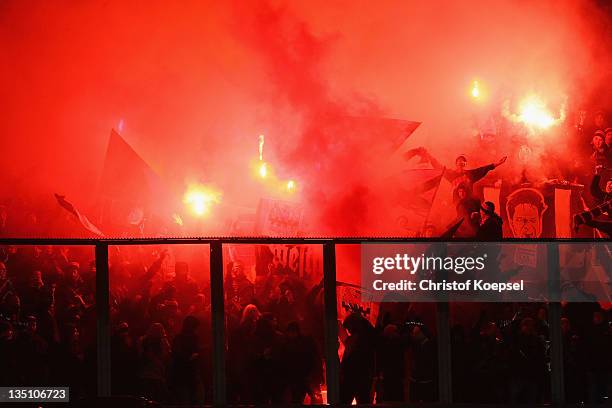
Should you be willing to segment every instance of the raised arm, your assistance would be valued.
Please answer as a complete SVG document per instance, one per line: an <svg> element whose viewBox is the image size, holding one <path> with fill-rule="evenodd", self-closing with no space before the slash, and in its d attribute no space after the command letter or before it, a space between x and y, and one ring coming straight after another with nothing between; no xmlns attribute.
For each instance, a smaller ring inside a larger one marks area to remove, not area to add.
<svg viewBox="0 0 612 408"><path fill-rule="evenodd" d="M485 177L488 172L498 167L503 164L508 159L506 155L497 162L470 170L469 171L470 177L473 183L474 183Z"/></svg>
<svg viewBox="0 0 612 408"><path fill-rule="evenodd" d="M424 148L423 148L425 156L429 161L433 168L434 167L436 169L441 170L445 167L434 157Z"/></svg>
<svg viewBox="0 0 612 408"><path fill-rule="evenodd" d="M168 255L168 251L169 250L165 249L160 252L160 253L157 260L156 260L150 265L145 274L143 277L144 282L148 281L154 277L157 272L161 269L163 262L167 256Z"/></svg>
<svg viewBox="0 0 612 408"><path fill-rule="evenodd" d="M418 156L423 160L427 161L436 169L441 170L444 166L438 161L423 147L416 147L418 148L411 149L404 153L404 158L407 160L411 160L413 157Z"/></svg>
<svg viewBox="0 0 612 408"><path fill-rule="evenodd" d="M503 156L498 162L493 163L494 168L496 168L505 163L507 159L507 156Z"/></svg>

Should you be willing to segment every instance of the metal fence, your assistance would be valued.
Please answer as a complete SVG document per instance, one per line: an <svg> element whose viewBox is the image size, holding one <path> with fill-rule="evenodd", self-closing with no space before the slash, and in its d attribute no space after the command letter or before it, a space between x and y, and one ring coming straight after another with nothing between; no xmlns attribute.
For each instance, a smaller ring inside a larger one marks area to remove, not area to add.
<svg viewBox="0 0 612 408"><path fill-rule="evenodd" d="M196 237L192 238L121 238L99 239L61 238L0 238L0 245L24 245L95 246L96 272L97 361L97 392L99 397L111 397L111 333L109 311L109 268L108 247L115 245L210 245L210 271L213 380L213 405L227 405L225 354L225 334L223 250L223 244L314 244L323 246L324 299L325 305L325 346L324 355L326 362L327 402L332 405L339 404L339 374L336 284L336 244L443 242L438 239L395 237L280 238L256 237ZM452 403L452 383L449 302L436 302L436 318L438 357L438 395L440 403ZM554 405L566 402L564 396L562 334L560 325L561 315L561 306L559 302L550 302L549 307L549 317L551 348L551 398ZM554 286L559 284L559 245L553 244L548 247L549 290L559 290ZM536 240L532 242L592 242L593 240ZM474 242L470 240L453 240L453 242ZM503 242L525 242L510 239Z"/></svg>

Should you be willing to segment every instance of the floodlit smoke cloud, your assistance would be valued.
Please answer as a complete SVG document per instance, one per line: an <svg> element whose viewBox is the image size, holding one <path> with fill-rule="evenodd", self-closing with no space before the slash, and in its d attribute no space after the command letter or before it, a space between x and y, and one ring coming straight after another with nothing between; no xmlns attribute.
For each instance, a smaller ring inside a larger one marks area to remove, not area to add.
<svg viewBox="0 0 612 408"><path fill-rule="evenodd" d="M378 234L398 232L395 218L387 217L389 184L384 180L407 165L380 140L365 136L359 117L387 117L423 122L400 150L422 145L450 166L458 153L468 153L470 165L484 164L505 155L503 142L492 152L475 149L476 124L491 111L498 113L505 101L517 102L529 93L538 93L552 109L569 100L568 111L587 106L610 107L610 18L592 2L525 2L521 1L477 2L323 2L150 2L145 6L123 2L9 2L0 5L0 42L7 63L0 65L2 123L3 179L18 183L14 192L30 197L58 191L95 210L95 198L109 130L123 120L123 136L175 190L179 204L185 187L191 183L211 184L223 191L223 203L215 214L219 221L208 231L223 232L225 220L255 209L260 196L300 200L306 207L309 234ZM296 179L300 190L290 198L253 177L251 165L258 157L258 134L266 134L265 158L279 179ZM557 132L538 142L530 172L540 177L550 172L540 159L565 137ZM475 78L487 89L487 99L478 106L469 97L469 86ZM510 160L504 172L515 178L523 166Z"/></svg>

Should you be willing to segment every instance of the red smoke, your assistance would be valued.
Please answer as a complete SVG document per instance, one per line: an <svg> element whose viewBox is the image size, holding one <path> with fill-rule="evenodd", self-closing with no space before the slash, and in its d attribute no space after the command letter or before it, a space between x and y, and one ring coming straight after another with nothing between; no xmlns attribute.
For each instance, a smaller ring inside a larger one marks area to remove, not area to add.
<svg viewBox="0 0 612 408"><path fill-rule="evenodd" d="M493 106L535 91L553 105L567 97L570 110L596 102L598 108L610 108L610 16L590 2L439 2L303 2L265 1L224 3L210 2L149 2L146 6L122 2L46 2L6 1L0 7L0 41L6 63L0 66L2 125L2 177L12 188L5 188L2 200L21 195L33 202L52 200L52 191L64 194L79 207L95 213L95 201L109 130L124 120L124 137L175 191L183 191L189 182L212 184L223 190L223 204L215 215L219 219L201 233L224 232L225 221L255 210L259 197L275 195L250 177L249 161L257 157L257 136L266 134L266 159L283 179L295 178L301 188L300 198L307 211L307 234L381 234L398 232L395 218L388 213L389 176L405 167L400 152L422 144L448 165L458 153L472 152L475 141L470 120ZM424 122L396 154L358 118L385 117ZM466 94L475 77L492 91L488 106L477 108ZM483 164L505 153L501 150L470 156L470 165Z"/></svg>

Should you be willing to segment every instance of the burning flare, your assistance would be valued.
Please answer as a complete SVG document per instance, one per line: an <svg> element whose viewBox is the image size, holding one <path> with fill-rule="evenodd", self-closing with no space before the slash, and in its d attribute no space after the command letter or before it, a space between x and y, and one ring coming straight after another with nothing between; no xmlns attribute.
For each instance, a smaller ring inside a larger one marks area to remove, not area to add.
<svg viewBox="0 0 612 408"><path fill-rule="evenodd" d="M526 124L539 127L540 128L549 128L555 121L551 113L547 109L544 103L536 97L530 97L521 104L519 120Z"/></svg>
<svg viewBox="0 0 612 408"><path fill-rule="evenodd" d="M531 95L524 99L519 105L519 113L517 114L508 112L510 111L507 103L503 110L504 116L514 122L520 122L524 124L532 130L537 129L542 130L547 129L562 122L565 118L565 114L564 107L561 108L558 117L554 116L547 107L545 103L536 95Z"/></svg>
<svg viewBox="0 0 612 408"><path fill-rule="evenodd" d="M185 203L193 214L199 217L208 214L213 204L219 204L221 201L221 197L222 193L202 184L191 184L188 188L184 196L183 202Z"/></svg>
<svg viewBox="0 0 612 408"><path fill-rule="evenodd" d="M267 175L267 166L265 162L262 162L259 167L259 174L261 178L265 178Z"/></svg>
<svg viewBox="0 0 612 408"><path fill-rule="evenodd" d="M294 180L289 180L287 183L287 191L292 192L295 190L296 186L296 184Z"/></svg>
<svg viewBox="0 0 612 408"><path fill-rule="evenodd" d="M475 80L474 82L473 80L473 85L471 90L471 94L473 98L479 98L480 94L480 92L479 85L477 80Z"/></svg>

